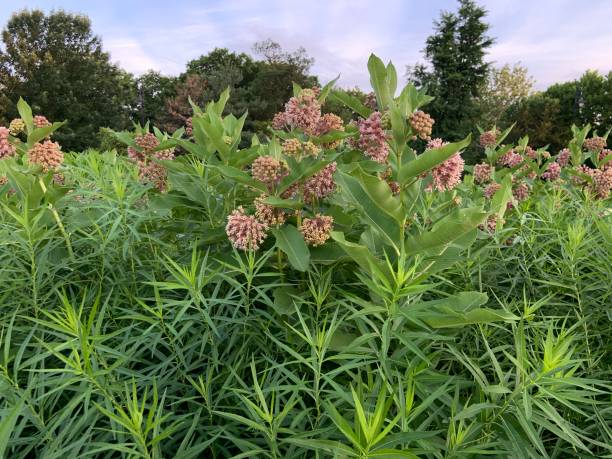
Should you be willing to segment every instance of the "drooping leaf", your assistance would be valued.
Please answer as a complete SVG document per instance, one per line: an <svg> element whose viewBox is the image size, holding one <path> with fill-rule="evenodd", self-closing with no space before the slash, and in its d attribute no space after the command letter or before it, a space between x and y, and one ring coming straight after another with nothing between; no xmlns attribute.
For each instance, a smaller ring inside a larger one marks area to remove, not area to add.
<svg viewBox="0 0 612 459"><path fill-rule="evenodd" d="M299 271L305 272L308 268L310 261L310 253L303 236L295 226L288 224L278 228L273 228L272 231L276 239L277 247L281 249L287 256L289 262L293 268Z"/></svg>
<svg viewBox="0 0 612 459"><path fill-rule="evenodd" d="M403 231L403 214L400 201L392 193L387 183L373 176L366 174L359 169L350 174L340 171L335 176L338 184L349 198L354 206L361 210L361 217L385 239L386 243L399 252Z"/></svg>
<svg viewBox="0 0 612 459"><path fill-rule="evenodd" d="M346 240L344 233L336 231L332 231L331 235L332 239L338 243L350 258L352 258L364 271L372 276L387 278L390 276L387 266L375 257L366 246L354 243Z"/></svg>

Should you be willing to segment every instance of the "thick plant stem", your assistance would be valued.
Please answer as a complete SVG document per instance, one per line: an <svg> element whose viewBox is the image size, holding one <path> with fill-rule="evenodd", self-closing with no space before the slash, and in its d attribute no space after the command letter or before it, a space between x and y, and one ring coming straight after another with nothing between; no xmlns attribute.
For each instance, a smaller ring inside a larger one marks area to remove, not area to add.
<svg viewBox="0 0 612 459"><path fill-rule="evenodd" d="M52 214L60 230L60 231L64 238L71 261L75 261L75 257L68 233L67 233L59 215L56 208L49 202L48 207ZM47 189L41 177L39 177L39 184L46 195Z"/></svg>

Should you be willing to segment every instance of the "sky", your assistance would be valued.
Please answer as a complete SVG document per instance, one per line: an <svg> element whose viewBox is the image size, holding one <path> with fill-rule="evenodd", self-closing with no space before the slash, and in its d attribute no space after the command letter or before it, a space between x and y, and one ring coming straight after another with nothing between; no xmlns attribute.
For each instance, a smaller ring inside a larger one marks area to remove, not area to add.
<svg viewBox="0 0 612 459"><path fill-rule="evenodd" d="M289 52L303 46L316 61L311 70L324 83L340 75L339 86L369 89L366 65L369 54L373 52L386 61L391 60L403 75L407 66L422 61L424 44L441 10L456 10L457 0L222 0L0 0L0 27L4 26L13 11L25 8L58 9L86 14L91 18L94 32L102 38L104 47L114 61L130 72L138 74L154 69L168 75L176 75L184 70L186 62L218 47L225 47L235 51L251 53L253 43L271 38ZM487 58L495 65L520 63L528 68L539 90L553 83L575 79L590 68L606 73L612 69L612 0L476 0L488 10L487 20L491 26L489 34L497 39Z"/></svg>

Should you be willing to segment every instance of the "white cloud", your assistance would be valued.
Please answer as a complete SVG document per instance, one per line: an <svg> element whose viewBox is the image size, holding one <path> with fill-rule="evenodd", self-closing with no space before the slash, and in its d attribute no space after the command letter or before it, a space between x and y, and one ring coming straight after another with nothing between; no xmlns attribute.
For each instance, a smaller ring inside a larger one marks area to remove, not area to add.
<svg viewBox="0 0 612 459"><path fill-rule="evenodd" d="M301 2L282 0L216 0L163 3L159 0L151 2L148 8L141 10L134 3L109 0L104 8L91 2L83 2L81 9L92 17L95 32L101 34L105 47L116 61L131 72L140 73L152 68L167 74L177 74L184 70L186 62L217 47L249 52L254 41L272 38L289 51L303 45L315 60L313 71L325 82L341 73L340 85L369 87L366 63L371 52L395 63L399 74L403 75L405 66L422 60L421 54L426 38L432 31L432 21L438 18L441 9L454 10L457 4L455 0L422 1L417 0L312 0ZM498 39L488 58L500 64L519 62L527 66L541 89L554 82L576 78L589 68L605 71L612 69L612 32L608 25L612 13L612 0L476 0L489 10L490 34ZM35 0L38 5L46 9L66 7L73 11L77 0ZM7 11L0 11L0 19L8 19ZM120 9L120 17L115 14Z"/></svg>
<svg viewBox="0 0 612 459"><path fill-rule="evenodd" d="M145 72L150 69L157 69L159 66L159 62L145 51L141 43L133 38L113 38L104 41L104 49L110 53L112 61L117 63L124 69L133 73L140 74Z"/></svg>

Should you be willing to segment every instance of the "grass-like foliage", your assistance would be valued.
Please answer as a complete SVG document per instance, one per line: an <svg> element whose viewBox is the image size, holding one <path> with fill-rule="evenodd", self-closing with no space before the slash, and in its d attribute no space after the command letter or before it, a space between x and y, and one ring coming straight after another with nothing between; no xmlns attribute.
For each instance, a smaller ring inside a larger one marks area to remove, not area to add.
<svg viewBox="0 0 612 459"><path fill-rule="evenodd" d="M51 137L60 126L34 116L24 100L19 103L20 118L0 134L0 457L21 458L327 458L612 458L610 315L612 275L612 227L609 196L612 170L606 138L575 127L568 149L555 156L530 148L526 137L516 145L503 145L506 134L493 129L480 135L487 161L465 171L461 153L471 139L450 143L430 138L432 119L422 110L432 99L410 84L398 92L396 70L372 55L368 65L374 92L368 106L332 88L299 89L273 121L269 139L242 139L245 117L223 116L228 93L206 107L196 107L187 127L169 135L147 125L116 137L129 146L127 158L112 152L63 153ZM320 111L326 97L334 97L355 112L356 122L350 125Z"/></svg>

